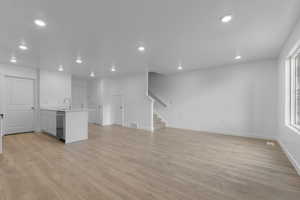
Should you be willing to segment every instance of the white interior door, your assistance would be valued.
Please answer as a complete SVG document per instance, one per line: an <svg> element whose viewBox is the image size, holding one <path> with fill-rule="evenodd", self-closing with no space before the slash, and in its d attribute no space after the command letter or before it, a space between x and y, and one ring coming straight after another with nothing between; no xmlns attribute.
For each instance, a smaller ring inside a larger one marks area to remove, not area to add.
<svg viewBox="0 0 300 200"><path fill-rule="evenodd" d="M21 78L13 77L5 77L5 94L6 92L5 99L6 104L5 107L6 111L5 122L5 134L19 133L26 132L30 132L34 130L34 112L35 112L34 108L35 104L34 97L34 80L30 79Z"/></svg>
<svg viewBox="0 0 300 200"><path fill-rule="evenodd" d="M113 95L112 98L112 112L113 124L122 125L123 125L123 120L124 112L123 108L122 95Z"/></svg>
<svg viewBox="0 0 300 200"><path fill-rule="evenodd" d="M4 105L3 107L4 101L4 77L1 73L0 76L0 153L4 152L3 151L3 137L2 137L4 134L4 126L3 128L4 124L3 122L4 118Z"/></svg>

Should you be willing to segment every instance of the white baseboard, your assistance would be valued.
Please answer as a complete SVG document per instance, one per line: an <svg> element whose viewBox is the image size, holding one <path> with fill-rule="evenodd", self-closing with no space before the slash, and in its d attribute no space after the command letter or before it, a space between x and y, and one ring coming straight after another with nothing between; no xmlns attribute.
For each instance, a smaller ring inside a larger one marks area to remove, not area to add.
<svg viewBox="0 0 300 200"><path fill-rule="evenodd" d="M279 140L278 141L278 142L284 152L287 156L289 160L290 161L300 177L300 165L288 150L283 143Z"/></svg>
<svg viewBox="0 0 300 200"><path fill-rule="evenodd" d="M263 136L255 134L243 133L245 134L236 134L225 132L212 132L208 131L208 132L218 134L232 136L243 137L256 139L269 140L275 140L273 141L277 140L273 137Z"/></svg>
<svg viewBox="0 0 300 200"><path fill-rule="evenodd" d="M186 130L194 131L198 132L202 132L214 134L226 135L230 136L234 136L250 138L256 139L271 140L276 140L276 138L271 136L270 137L262 135L261 135L254 133L242 133L242 132L235 134L232 132L225 132L217 129L213 130L212 129L208 130L201 130L185 128L178 127L172 126L168 126L168 128L172 128Z"/></svg>

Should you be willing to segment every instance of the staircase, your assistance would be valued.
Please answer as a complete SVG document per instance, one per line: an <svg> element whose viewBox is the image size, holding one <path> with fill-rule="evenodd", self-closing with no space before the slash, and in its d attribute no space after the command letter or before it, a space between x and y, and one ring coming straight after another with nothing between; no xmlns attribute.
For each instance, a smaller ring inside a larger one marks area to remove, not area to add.
<svg viewBox="0 0 300 200"><path fill-rule="evenodd" d="M166 127L166 124L163 120L157 113L153 113L153 118L154 130L156 131L162 129Z"/></svg>
<svg viewBox="0 0 300 200"><path fill-rule="evenodd" d="M156 131L165 128L167 126L167 122L156 112L154 110L153 115L153 125L154 131ZM156 95L150 90L148 90L148 95L155 103L156 104L163 108L167 108L168 106L168 105L165 100L164 100Z"/></svg>

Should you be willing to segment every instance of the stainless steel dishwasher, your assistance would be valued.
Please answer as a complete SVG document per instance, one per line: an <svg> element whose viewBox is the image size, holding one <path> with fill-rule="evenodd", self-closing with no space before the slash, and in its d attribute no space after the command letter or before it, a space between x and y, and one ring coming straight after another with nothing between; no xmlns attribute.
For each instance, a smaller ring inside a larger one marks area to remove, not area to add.
<svg viewBox="0 0 300 200"><path fill-rule="evenodd" d="M57 111L56 114L56 134L57 138L63 141L65 141L65 112L63 111Z"/></svg>

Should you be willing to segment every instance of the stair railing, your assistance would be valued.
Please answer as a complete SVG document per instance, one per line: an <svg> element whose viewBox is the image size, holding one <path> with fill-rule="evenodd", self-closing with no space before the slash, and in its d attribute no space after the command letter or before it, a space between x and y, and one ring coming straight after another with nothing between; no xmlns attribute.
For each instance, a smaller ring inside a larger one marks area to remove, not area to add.
<svg viewBox="0 0 300 200"><path fill-rule="evenodd" d="M164 107L167 107L168 106L166 102L165 104L165 101L161 98L159 97L149 90L148 91L148 95L158 103Z"/></svg>

